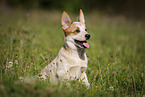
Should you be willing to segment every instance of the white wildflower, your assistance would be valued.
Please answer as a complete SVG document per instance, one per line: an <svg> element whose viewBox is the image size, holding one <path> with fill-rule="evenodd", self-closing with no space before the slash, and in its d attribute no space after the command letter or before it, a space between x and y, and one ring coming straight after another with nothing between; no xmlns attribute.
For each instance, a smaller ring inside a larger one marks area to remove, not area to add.
<svg viewBox="0 0 145 97"><path fill-rule="evenodd" d="M23 77L19 77L20 80L23 80Z"/></svg>
<svg viewBox="0 0 145 97"><path fill-rule="evenodd" d="M114 89L113 86L108 87L111 89Z"/></svg>
<svg viewBox="0 0 145 97"><path fill-rule="evenodd" d="M110 86L108 90L110 91L114 91L114 87L112 86Z"/></svg>
<svg viewBox="0 0 145 97"><path fill-rule="evenodd" d="M8 64L7 68L11 68L13 66L13 62L9 62L9 66Z"/></svg>
<svg viewBox="0 0 145 97"><path fill-rule="evenodd" d="M13 62L9 62L9 64L13 64Z"/></svg>

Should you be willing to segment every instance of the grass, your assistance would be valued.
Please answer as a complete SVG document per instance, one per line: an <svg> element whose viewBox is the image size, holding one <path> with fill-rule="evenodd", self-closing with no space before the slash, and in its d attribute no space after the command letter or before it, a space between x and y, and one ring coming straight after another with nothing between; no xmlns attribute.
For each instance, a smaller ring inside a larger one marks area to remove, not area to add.
<svg viewBox="0 0 145 97"><path fill-rule="evenodd" d="M88 79L91 85L88 90L85 86L78 82L71 82L71 86L64 85L60 88L59 86L54 86L50 84L48 80L46 81L41 81L32 77L36 75L47 65L55 58L59 50L64 42L64 34L61 28L61 16L62 12L56 11L46 11L34 10L29 12L22 10L0 10L0 75L0 97L30 97L41 96L45 97L52 96L69 97L73 97L104 96L136 96L143 97L145 94L145 29L145 24L143 21L139 21L131 20L123 16L110 16L103 14L98 14L97 12L93 12L89 14L85 13L86 23L88 31L92 37L88 43L90 44L90 48L86 50L89 60L87 72ZM75 20L79 14L73 14L69 13L72 19Z"/></svg>

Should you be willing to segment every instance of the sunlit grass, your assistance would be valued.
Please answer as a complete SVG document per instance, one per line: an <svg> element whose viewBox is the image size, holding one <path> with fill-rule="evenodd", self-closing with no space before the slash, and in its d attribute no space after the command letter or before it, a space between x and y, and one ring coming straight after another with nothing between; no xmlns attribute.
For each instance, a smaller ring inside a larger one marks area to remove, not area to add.
<svg viewBox="0 0 145 97"><path fill-rule="evenodd" d="M87 72L88 79L91 85L88 90L85 86L78 82L73 81L71 86L65 85L61 87L57 86L52 86L47 79L47 81L41 81L33 77L36 75L47 65L54 59L64 42L64 33L61 28L61 12L37 11L28 11L30 12L20 10L14 11L1 11L0 18L0 93L2 97L7 96L67 96L79 97L82 96L140 96L145 95L145 68L144 64L145 54L145 26L144 22L130 20L122 16L108 16L100 14L94 12L89 14L85 14L86 18L86 24L88 31L91 35L91 40L87 42L90 44L90 48L86 50L89 60ZM76 14L69 13L72 18L78 20Z"/></svg>

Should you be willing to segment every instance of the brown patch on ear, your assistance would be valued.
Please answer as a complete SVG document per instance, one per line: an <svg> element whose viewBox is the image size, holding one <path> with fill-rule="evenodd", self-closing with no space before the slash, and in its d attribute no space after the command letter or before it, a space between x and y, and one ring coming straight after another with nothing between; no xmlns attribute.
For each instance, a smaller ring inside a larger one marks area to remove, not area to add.
<svg viewBox="0 0 145 97"><path fill-rule="evenodd" d="M80 22L80 19L77 19L78 22Z"/></svg>
<svg viewBox="0 0 145 97"><path fill-rule="evenodd" d="M78 25L77 27L75 23L72 23L69 29L72 33L73 32L78 29L79 29Z"/></svg>

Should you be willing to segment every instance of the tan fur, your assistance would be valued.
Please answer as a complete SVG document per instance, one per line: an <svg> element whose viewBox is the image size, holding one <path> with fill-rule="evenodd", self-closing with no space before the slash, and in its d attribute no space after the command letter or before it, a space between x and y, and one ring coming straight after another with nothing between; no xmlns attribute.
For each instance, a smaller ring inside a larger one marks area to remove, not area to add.
<svg viewBox="0 0 145 97"><path fill-rule="evenodd" d="M76 30L80 30L78 26L77 27L75 23L73 23L68 27L70 28L64 29L63 29L66 34L66 36L77 35L78 33L74 31Z"/></svg>

